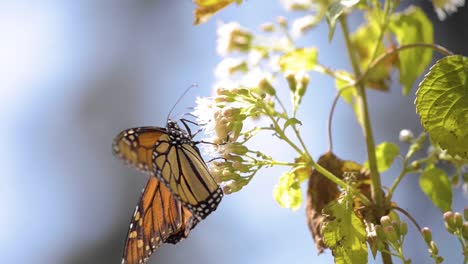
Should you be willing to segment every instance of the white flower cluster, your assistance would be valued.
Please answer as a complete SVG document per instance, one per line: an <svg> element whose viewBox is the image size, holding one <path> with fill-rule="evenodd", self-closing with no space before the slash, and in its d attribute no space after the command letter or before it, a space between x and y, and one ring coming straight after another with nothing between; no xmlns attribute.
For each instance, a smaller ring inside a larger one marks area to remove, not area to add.
<svg viewBox="0 0 468 264"><path fill-rule="evenodd" d="M444 21L447 16L452 14L456 12L459 7L463 7L465 3L465 0L432 0L433 6L434 4L434 9L439 19L439 20Z"/></svg>

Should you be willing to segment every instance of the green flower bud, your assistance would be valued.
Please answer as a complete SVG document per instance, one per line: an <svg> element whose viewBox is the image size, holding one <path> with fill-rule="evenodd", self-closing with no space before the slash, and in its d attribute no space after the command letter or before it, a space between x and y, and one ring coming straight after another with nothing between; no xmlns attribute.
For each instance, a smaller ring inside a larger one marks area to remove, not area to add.
<svg viewBox="0 0 468 264"><path fill-rule="evenodd" d="M468 221L468 207L464 209L464 217L465 221Z"/></svg>
<svg viewBox="0 0 468 264"><path fill-rule="evenodd" d="M234 169L240 172L245 173L250 171L250 167L249 166L244 164L240 162L236 162L238 161L235 162L234 161L232 165Z"/></svg>
<svg viewBox="0 0 468 264"><path fill-rule="evenodd" d="M444 213L443 216L445 226L448 231L449 232L453 234L456 230L455 220L453 212L449 211L448 211Z"/></svg>
<svg viewBox="0 0 468 264"><path fill-rule="evenodd" d="M390 226L384 226L383 229L388 241L391 243L396 243L398 241L399 237L397 233L392 225L388 225Z"/></svg>
<svg viewBox="0 0 468 264"><path fill-rule="evenodd" d="M455 212L454 215L454 224L455 228L459 229L460 228L463 226L463 218L462 216L459 212Z"/></svg>
<svg viewBox="0 0 468 264"><path fill-rule="evenodd" d="M267 22L269 23L265 23L260 26L262 31L266 32L270 32L274 31L274 27L273 23Z"/></svg>
<svg viewBox="0 0 468 264"><path fill-rule="evenodd" d="M292 92L295 92L297 88L297 81L294 73L292 72L286 72L285 75L286 81L287 79L288 85L289 87Z"/></svg>
<svg viewBox="0 0 468 264"><path fill-rule="evenodd" d="M380 220L380 224L381 222L382 226L386 227L384 226L390 226L392 225L392 221L390 217L387 215L383 216L382 216Z"/></svg>
<svg viewBox="0 0 468 264"><path fill-rule="evenodd" d="M236 180L240 178L240 175L231 171L227 169L226 169L224 170L223 170L221 178L222 182L223 182L231 180Z"/></svg>
<svg viewBox="0 0 468 264"><path fill-rule="evenodd" d="M412 170L416 170L420 168L421 165L419 161L413 161L412 163L411 161L410 167Z"/></svg>
<svg viewBox="0 0 468 264"><path fill-rule="evenodd" d="M274 88L266 78L262 79L258 85L261 90L262 91L272 96L273 96L277 93L276 92Z"/></svg>
<svg viewBox="0 0 468 264"><path fill-rule="evenodd" d="M461 230L462 235L464 239L468 241L468 222L464 222L462 227Z"/></svg>
<svg viewBox="0 0 468 264"><path fill-rule="evenodd" d="M232 154L239 155L244 155L248 152L248 148L241 144L236 142L232 143L227 144L226 149L226 151Z"/></svg>
<svg viewBox="0 0 468 264"><path fill-rule="evenodd" d="M224 156L225 159L229 161L242 162L245 160L240 156L229 154L228 154Z"/></svg>
<svg viewBox="0 0 468 264"><path fill-rule="evenodd" d="M223 111L222 114L224 117L228 118L235 117L241 113L241 109L240 108L236 108L232 107L233 108L228 108Z"/></svg>
<svg viewBox="0 0 468 264"><path fill-rule="evenodd" d="M405 236L407 234L408 230L407 223L403 221L402 221L399 226L399 232L400 236Z"/></svg>
<svg viewBox="0 0 468 264"><path fill-rule="evenodd" d="M383 232L383 227L380 225L375 225L375 230L376 234L379 239L379 240L384 241L386 240L386 236L384 230Z"/></svg>
<svg viewBox="0 0 468 264"><path fill-rule="evenodd" d="M215 101L216 103L233 102L235 101L235 98L232 96L228 96L223 95L215 97Z"/></svg>
<svg viewBox="0 0 468 264"><path fill-rule="evenodd" d="M434 241L430 241L429 246L430 253L435 254L433 255L438 255L439 251L438 253L438 248L435 242Z"/></svg>
<svg viewBox="0 0 468 264"><path fill-rule="evenodd" d="M431 230L427 227L423 227L425 228L422 228L421 232L424 240L427 244L431 244L430 243L432 240L432 234Z"/></svg>
<svg viewBox="0 0 468 264"><path fill-rule="evenodd" d="M248 182L248 180L244 178L240 178L236 180L231 182L227 185L223 187L223 190L226 195L236 192L242 189Z"/></svg>
<svg viewBox="0 0 468 264"><path fill-rule="evenodd" d="M301 97L304 95L307 89L308 84L310 80L310 78L308 74L306 73L301 73L297 75L299 84L297 90L297 94Z"/></svg>

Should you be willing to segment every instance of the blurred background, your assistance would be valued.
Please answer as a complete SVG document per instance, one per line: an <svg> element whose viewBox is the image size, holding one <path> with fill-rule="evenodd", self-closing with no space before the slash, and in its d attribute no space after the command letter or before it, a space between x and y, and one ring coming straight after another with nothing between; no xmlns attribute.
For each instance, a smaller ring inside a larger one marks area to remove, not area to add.
<svg viewBox="0 0 468 264"><path fill-rule="evenodd" d="M214 79L213 69L219 61L215 45L217 22L237 20L245 27L255 29L263 22L272 21L279 15L290 16L277 1L246 1L242 7L231 6L201 26L192 26L194 5L189 1L107 1L1 1L0 6L0 136L2 148L0 152L0 263L120 263L122 248L130 219L147 178L111 156L111 144L114 136L123 129L145 125L164 126L168 112L183 91L194 82L198 84L178 107L179 112L186 111L185 107L194 107L194 96L209 96ZM175 246L165 244L153 254L152 263L332 263L329 251L319 258L307 227L303 208L295 212L280 208L271 196L282 170L264 170L241 192L225 197L218 210L193 230L188 239ZM372 119L377 143L386 140L397 141L400 129L407 128L418 134L422 128L413 106L414 95L403 97L397 84L386 94L370 91ZM421 225L433 227L435 239L447 263L461 263L459 244L453 237L447 239L440 213L419 190L417 177L408 176L395 196L398 204L412 213ZM316 158L327 149L326 132L326 119L335 91L332 80L314 75L299 118L304 121L303 132ZM343 158L362 162L366 159L364 141L353 113L347 105L339 103L334 123L335 152ZM443 22L438 21L429 1L416 1L434 22L436 41L457 53L467 55L466 7ZM349 68L342 38L337 33L331 45L327 40L328 27L324 22L304 40L304 44L319 46L319 61L335 68ZM405 253L416 263L430 263L424 243L411 226ZM454 210L461 210L468 202L457 188L454 199ZM383 177L385 185L391 183L399 169L399 162ZM290 159L292 153L276 148L270 154L283 160ZM354 28L360 23L356 16L351 22Z"/></svg>

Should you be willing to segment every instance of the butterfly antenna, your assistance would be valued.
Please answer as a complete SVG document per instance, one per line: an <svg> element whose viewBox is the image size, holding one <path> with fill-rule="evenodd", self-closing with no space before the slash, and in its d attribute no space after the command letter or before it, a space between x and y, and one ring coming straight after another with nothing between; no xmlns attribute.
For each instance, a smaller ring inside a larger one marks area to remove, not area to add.
<svg viewBox="0 0 468 264"><path fill-rule="evenodd" d="M165 120L169 120L169 118L175 108L182 99L188 92L191 88L196 87L198 87L198 84L193 84L189 86L178 99L171 109L170 110L167 116L167 119Z"/></svg>

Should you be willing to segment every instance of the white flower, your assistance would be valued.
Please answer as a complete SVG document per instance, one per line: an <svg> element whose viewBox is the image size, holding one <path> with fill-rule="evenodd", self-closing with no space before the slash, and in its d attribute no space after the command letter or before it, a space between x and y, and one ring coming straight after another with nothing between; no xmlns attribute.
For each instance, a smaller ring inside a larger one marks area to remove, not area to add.
<svg viewBox="0 0 468 264"><path fill-rule="evenodd" d="M307 16L302 17L295 20L294 21L292 25L291 34L294 38L297 38L301 36L310 29L311 29L314 23L315 19L315 17L311 15L307 15Z"/></svg>
<svg viewBox="0 0 468 264"><path fill-rule="evenodd" d="M399 134L399 140L402 142L411 143L414 138L414 135L412 131L408 129L402 129Z"/></svg>
<svg viewBox="0 0 468 264"><path fill-rule="evenodd" d="M222 23L218 25L217 32L217 51L219 55L224 56L231 52L236 51L245 51L249 50L251 42L253 37L249 31L241 27L239 23L235 22L231 22L229 23Z"/></svg>
<svg viewBox="0 0 468 264"><path fill-rule="evenodd" d="M224 59L217 65L217 66L215 70L215 76L219 79L229 78L231 75L237 71L241 70L246 69L247 65L246 64L243 60L236 58L229 57Z"/></svg>
<svg viewBox="0 0 468 264"><path fill-rule="evenodd" d="M458 7L463 7L465 3L465 0L432 0L434 7L434 9L439 19L439 20L443 21L446 18L447 14L450 15L456 12Z"/></svg>

